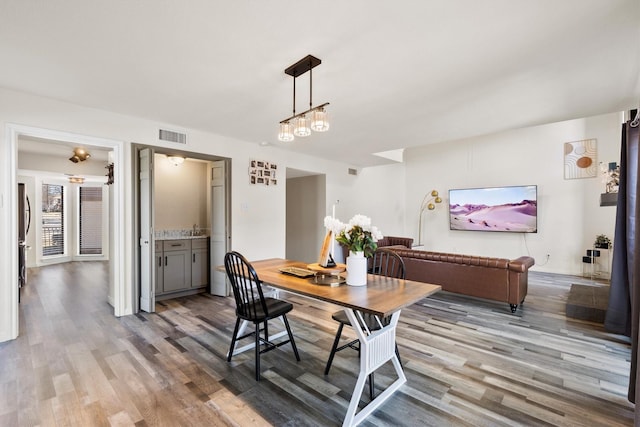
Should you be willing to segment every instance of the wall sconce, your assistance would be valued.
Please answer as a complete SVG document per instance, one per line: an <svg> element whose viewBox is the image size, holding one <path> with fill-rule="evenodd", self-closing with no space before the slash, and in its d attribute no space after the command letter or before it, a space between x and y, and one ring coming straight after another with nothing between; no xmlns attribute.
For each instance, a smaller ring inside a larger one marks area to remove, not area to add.
<svg viewBox="0 0 640 427"><path fill-rule="evenodd" d="M107 176L107 180L106 185L110 185L114 183L114 165L112 162L105 167L108 171L106 175Z"/></svg>
<svg viewBox="0 0 640 427"><path fill-rule="evenodd" d="M422 233L421 228L422 230L422 215L425 210L434 210L436 206L435 204L438 204L442 202L442 200L439 196L438 191L433 190L425 195L421 204L419 215L419 217L418 246L422 245L421 239Z"/></svg>
<svg viewBox="0 0 640 427"><path fill-rule="evenodd" d="M86 160L91 156L89 152L82 148L78 147L74 149L73 154L69 159L71 162L76 163L81 162Z"/></svg>
<svg viewBox="0 0 640 427"><path fill-rule="evenodd" d="M185 161L185 158L181 156L173 155L167 155L167 159L175 166L177 166L181 164Z"/></svg>

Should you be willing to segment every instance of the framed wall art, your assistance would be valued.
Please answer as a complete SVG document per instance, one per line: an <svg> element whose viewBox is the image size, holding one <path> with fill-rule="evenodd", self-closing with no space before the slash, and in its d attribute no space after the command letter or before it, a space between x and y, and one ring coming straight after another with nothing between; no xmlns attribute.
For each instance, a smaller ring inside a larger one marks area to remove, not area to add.
<svg viewBox="0 0 640 427"><path fill-rule="evenodd" d="M268 161L258 160L250 160L249 171L248 170L249 178L249 183L252 185L261 185L268 186L277 185L277 165Z"/></svg>
<svg viewBox="0 0 640 427"><path fill-rule="evenodd" d="M597 139L588 139L564 143L564 179L574 179L596 177L598 169L596 160L597 156Z"/></svg>

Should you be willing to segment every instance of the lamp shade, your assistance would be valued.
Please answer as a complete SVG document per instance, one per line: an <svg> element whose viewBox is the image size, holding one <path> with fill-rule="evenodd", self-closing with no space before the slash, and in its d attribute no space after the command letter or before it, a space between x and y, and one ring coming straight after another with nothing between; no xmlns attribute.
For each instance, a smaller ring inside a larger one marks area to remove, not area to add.
<svg viewBox="0 0 640 427"><path fill-rule="evenodd" d="M317 132L324 132L329 130L329 126L328 115L324 107L320 107L315 109L312 113L311 124L311 129Z"/></svg>
<svg viewBox="0 0 640 427"><path fill-rule="evenodd" d="M85 180L85 178L84 177L76 176L71 176L69 177L69 181L70 183L79 184L83 184Z"/></svg>
<svg viewBox="0 0 640 427"><path fill-rule="evenodd" d="M311 135L311 130L309 126L309 120L305 114L299 116L294 119L294 130L293 132L295 136L301 137L305 137Z"/></svg>
<svg viewBox="0 0 640 427"><path fill-rule="evenodd" d="M294 141L293 126L289 121L287 121L285 122L280 123L280 126L278 136L279 141L286 142Z"/></svg>

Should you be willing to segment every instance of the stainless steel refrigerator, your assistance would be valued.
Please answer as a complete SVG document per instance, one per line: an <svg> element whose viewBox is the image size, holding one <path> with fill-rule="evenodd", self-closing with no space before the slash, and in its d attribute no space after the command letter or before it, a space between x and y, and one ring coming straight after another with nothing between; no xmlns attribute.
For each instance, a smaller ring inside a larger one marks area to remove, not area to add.
<svg viewBox="0 0 640 427"><path fill-rule="evenodd" d="M26 238L29 231L31 220L31 209L28 197L26 192L26 188L25 184L19 183L18 186L18 263L19 261L18 276L19 289L26 285L27 278L26 273L27 249Z"/></svg>

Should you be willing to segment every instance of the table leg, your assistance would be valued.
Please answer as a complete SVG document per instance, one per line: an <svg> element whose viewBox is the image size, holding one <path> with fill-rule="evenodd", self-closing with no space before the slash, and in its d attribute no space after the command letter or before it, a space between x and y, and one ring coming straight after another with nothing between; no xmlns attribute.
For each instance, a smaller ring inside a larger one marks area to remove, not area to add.
<svg viewBox="0 0 640 427"><path fill-rule="evenodd" d="M360 341L360 371L343 424L343 426L355 426L362 422L365 418L381 405L397 390L406 382L406 377L395 352L395 335L400 311L393 313L389 324L376 331L372 332L357 326L353 328ZM369 375L389 360L393 363L398 379L389 386L366 406L356 413L363 391L365 383ZM345 312L352 325L362 325L359 316L351 309L345 307Z"/></svg>

